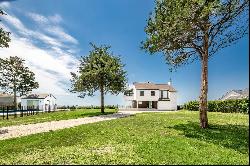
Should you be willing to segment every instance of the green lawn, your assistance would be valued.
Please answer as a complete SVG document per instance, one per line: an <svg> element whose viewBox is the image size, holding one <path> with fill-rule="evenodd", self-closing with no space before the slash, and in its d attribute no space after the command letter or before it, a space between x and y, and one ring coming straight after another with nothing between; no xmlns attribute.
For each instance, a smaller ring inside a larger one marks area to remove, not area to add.
<svg viewBox="0 0 250 166"><path fill-rule="evenodd" d="M85 117L95 116L100 115L102 114L100 110L101 109L76 109L78 110L66 111L61 111L46 113L40 113L35 115L31 115L27 116L25 115L22 117L21 118L19 114L17 118L14 118L13 114L12 116L9 116L9 120L6 119L6 116L4 120L3 120L1 115L0 117L0 127L15 125L26 124L43 122L59 120L73 119ZM113 113L118 111L114 109L113 109L105 109L105 114L108 114Z"/></svg>
<svg viewBox="0 0 250 166"><path fill-rule="evenodd" d="M181 112L159 113L145 113L126 118L83 125L77 127L71 128L12 139L0 141L0 163L3 164L245 164L249 164L249 150L248 146L249 142L249 116L247 115L232 113L208 113L210 129L200 129L198 121L198 112L179 111Z"/></svg>

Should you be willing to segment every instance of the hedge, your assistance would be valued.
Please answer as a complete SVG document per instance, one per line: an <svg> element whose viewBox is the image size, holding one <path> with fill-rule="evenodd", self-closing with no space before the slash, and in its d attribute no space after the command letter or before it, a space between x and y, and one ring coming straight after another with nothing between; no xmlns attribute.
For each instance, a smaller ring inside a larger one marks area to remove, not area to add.
<svg viewBox="0 0 250 166"><path fill-rule="evenodd" d="M211 112L215 112L232 113L249 113L249 99L240 99L236 100L228 100L222 101L216 100L218 101L208 101L208 111ZM199 101L191 101L189 102L184 104L184 109L185 109L192 111L198 111L199 109Z"/></svg>

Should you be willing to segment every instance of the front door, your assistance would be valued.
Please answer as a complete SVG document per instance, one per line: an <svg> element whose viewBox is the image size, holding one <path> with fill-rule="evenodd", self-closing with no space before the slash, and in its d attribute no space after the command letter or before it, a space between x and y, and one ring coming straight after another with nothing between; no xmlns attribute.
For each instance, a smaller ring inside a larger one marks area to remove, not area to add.
<svg viewBox="0 0 250 166"><path fill-rule="evenodd" d="M153 103L152 105L152 101L149 101L149 107L151 110Z"/></svg>

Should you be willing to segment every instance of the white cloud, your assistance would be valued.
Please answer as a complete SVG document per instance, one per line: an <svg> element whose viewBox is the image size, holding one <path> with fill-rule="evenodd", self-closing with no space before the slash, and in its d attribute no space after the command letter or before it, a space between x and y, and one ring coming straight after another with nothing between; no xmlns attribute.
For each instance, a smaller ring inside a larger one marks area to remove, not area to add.
<svg viewBox="0 0 250 166"><path fill-rule="evenodd" d="M45 92L57 94L63 94L68 93L67 91L68 87L60 86L59 82L64 81L69 82L71 75L70 77L71 68L66 65L77 60L73 56L67 55L58 57L54 57L53 55L38 47L30 43L26 40L20 39L12 36L12 41L9 48L4 48L0 50L0 57L18 56L26 60L26 63L35 74L36 78L40 85L38 92L39 91L45 93Z"/></svg>
<svg viewBox="0 0 250 166"><path fill-rule="evenodd" d="M35 90L34 92L48 93L52 93L56 95L69 95L68 91L71 77L70 72L76 71L76 65L71 64L78 64L78 60L67 50L72 50L73 53L75 47L73 43L78 43L78 41L65 32L63 28L59 26L53 25L55 29L54 33L56 37L50 36L46 34L43 30L43 26L49 23L50 20L57 19L57 23L61 20L59 15L49 19L41 15L34 13L29 13L30 18L37 22L38 26L36 30L29 29L22 21L12 14L8 14L4 19L2 23L3 27L11 31L11 40L9 48L2 48L0 51L0 57L18 56L25 59L26 65L36 74L36 78L40 85L39 89ZM59 39L58 35L60 35L71 42L73 45L65 44Z"/></svg>
<svg viewBox="0 0 250 166"><path fill-rule="evenodd" d="M10 3L8 2L0 2L0 4L1 8L6 9L8 9L10 7Z"/></svg>
<svg viewBox="0 0 250 166"><path fill-rule="evenodd" d="M72 94L68 91L71 77L70 72L76 72L79 61L73 56L79 54L79 49L77 49L78 41L73 37L67 33L65 31L60 25L55 25L63 21L60 15L56 15L47 17L34 13L30 18L37 23L36 28L30 28L14 15L8 13L8 15L3 18L3 22L1 23L5 29L11 32L11 40L9 48L0 48L0 57L18 56L24 59L27 66L35 73L36 79L39 83L40 87L32 92L37 93L53 93L58 99L58 104L63 105L70 105L74 104L83 105L100 105L100 99L99 95L94 97L87 97L83 99L77 98L75 94ZM117 104L122 102L122 96L112 96L108 95L105 99L105 104Z"/></svg>
<svg viewBox="0 0 250 166"><path fill-rule="evenodd" d="M41 23L48 23L48 19L42 15L35 13L28 13L27 15L30 17L36 22L40 24Z"/></svg>
<svg viewBox="0 0 250 166"><path fill-rule="evenodd" d="M73 37L65 32L63 28L58 25L62 20L62 17L58 14L56 14L52 16L46 17L40 14L34 13L28 13L27 15L40 26L40 30L41 28L44 32L48 32L51 35L55 37L62 42L68 42L74 44L78 44L78 41ZM35 36L34 34L33 36Z"/></svg>
<svg viewBox="0 0 250 166"><path fill-rule="evenodd" d="M63 21L62 17L58 14L56 14L52 16L49 16L49 20L54 23L59 23Z"/></svg>
<svg viewBox="0 0 250 166"><path fill-rule="evenodd" d="M45 29L51 34L56 36L63 41L65 41L70 42L74 44L78 44L78 42L75 38L68 34L64 32L64 31L61 27L55 26Z"/></svg>

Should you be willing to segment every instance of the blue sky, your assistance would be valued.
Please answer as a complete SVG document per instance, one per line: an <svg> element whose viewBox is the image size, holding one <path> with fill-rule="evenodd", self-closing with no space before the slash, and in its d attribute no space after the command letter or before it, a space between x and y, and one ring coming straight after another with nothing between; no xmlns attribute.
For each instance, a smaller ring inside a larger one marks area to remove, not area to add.
<svg viewBox="0 0 250 166"><path fill-rule="evenodd" d="M100 105L99 92L95 97L77 98L75 94L70 94L68 90L70 87L69 76L69 71L75 71L78 57L87 55L90 50L89 42L93 42L97 44L107 44L112 46L111 50L117 55L121 55L123 62L128 73L128 78L129 84L135 82L144 82L149 81L157 83L167 83L171 77L173 86L178 90L178 103L182 104L187 101L198 99L200 88L200 63L197 61L189 65L181 67L175 73L170 73L162 55L151 55L140 49L140 42L147 38L144 29L149 13L154 9L154 0L107 0L103 1L99 0L53 0L24 0L26 1L16 0L18 1L4 2L0 3L0 6L9 14L3 20L0 25L12 32L12 42L10 48L0 48L0 57L6 57L16 55L26 59L27 64L35 73L40 84L40 88L34 91L41 93L52 93L57 97L58 105ZM210 100L217 99L230 89L243 89L248 87L249 83L249 39L247 35L236 44L222 50L209 60L209 91L208 96ZM110 95L106 95L106 104L123 104L123 100L122 95L114 96Z"/></svg>

